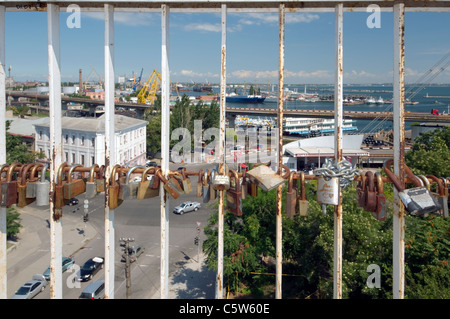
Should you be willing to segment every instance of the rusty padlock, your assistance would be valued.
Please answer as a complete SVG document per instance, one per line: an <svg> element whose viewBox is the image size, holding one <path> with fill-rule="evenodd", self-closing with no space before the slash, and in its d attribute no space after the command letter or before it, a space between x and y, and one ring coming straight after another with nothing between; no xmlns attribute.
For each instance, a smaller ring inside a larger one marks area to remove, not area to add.
<svg viewBox="0 0 450 319"><path fill-rule="evenodd" d="M149 167L144 170L144 171L142 175L141 180L139 183L137 194L137 199L146 199L155 197L159 195L159 192L160 188L159 187L153 188L153 184L152 182L156 177L157 179L156 175L153 176L151 180L146 179L149 172L155 174L155 168L153 167Z"/></svg>
<svg viewBox="0 0 450 319"><path fill-rule="evenodd" d="M367 171L366 174L366 179L365 196L364 209L369 212L374 212L376 211L377 199L376 195L375 184L374 175L372 171Z"/></svg>
<svg viewBox="0 0 450 319"><path fill-rule="evenodd" d="M109 178L109 182L106 186L106 190L108 197L108 203L109 209L113 209L112 210L117 208L122 204L123 200L119 198L119 194L120 186L117 180L116 181L116 176L117 170L118 170L122 167L116 163L111 170L111 173Z"/></svg>
<svg viewBox="0 0 450 319"><path fill-rule="evenodd" d="M230 176L230 187L226 194L226 209L236 216L242 216L242 210L241 191L240 180L238 175L236 171L229 169Z"/></svg>
<svg viewBox="0 0 450 319"><path fill-rule="evenodd" d="M289 176L288 182L288 186L286 194L286 215L289 219L295 216L296 211L297 197L297 193L294 189L293 185L294 181L294 174L296 174L292 171Z"/></svg>
<svg viewBox="0 0 450 319"><path fill-rule="evenodd" d="M362 173L361 173L359 178L360 178L357 184L356 195L356 201L359 207L364 207L366 200L365 198L366 194L365 187L366 189L366 175Z"/></svg>
<svg viewBox="0 0 450 319"><path fill-rule="evenodd" d="M54 206L55 209L62 209L68 202L68 200L64 198L64 186L66 182L66 181L63 176L64 174L64 168L68 166L67 162L63 162L58 168L56 173L54 190L53 194L52 199Z"/></svg>
<svg viewBox="0 0 450 319"><path fill-rule="evenodd" d="M246 176L246 170L243 170L242 174L242 178L240 183L241 185L241 196L242 200L246 199L248 190L248 178Z"/></svg>
<svg viewBox="0 0 450 319"><path fill-rule="evenodd" d="M79 164L74 164L69 170L67 175L66 176L66 182L64 185L64 197L65 199L69 199L74 198L81 194L85 193L86 189L86 185L83 179L81 178L73 179L74 168L81 167L83 166Z"/></svg>
<svg viewBox="0 0 450 319"><path fill-rule="evenodd" d="M6 178L1 181L1 206L5 207L9 207L14 204L17 204L18 199L17 192L18 187L17 184L17 178L13 181L14 169L18 166L22 165L19 163L16 163L9 165L7 172Z"/></svg>
<svg viewBox="0 0 450 319"><path fill-rule="evenodd" d="M431 175L427 175L426 177L432 179L437 185L437 192L435 198L437 198L437 200L441 208L437 213L438 214L443 217L448 217L448 202L447 204L448 197L445 193L444 186L445 185L441 179L436 177L436 176Z"/></svg>
<svg viewBox="0 0 450 319"><path fill-rule="evenodd" d="M20 176L20 180L17 187L18 189L18 199L17 206L19 207L23 207L27 206L36 200L36 198L27 198L26 195L26 187L28 180L27 176L29 172L34 165L35 164L26 164L21 167L20 173L19 171Z"/></svg>
<svg viewBox="0 0 450 319"><path fill-rule="evenodd" d="M384 193L383 184L382 178L380 172L376 172L375 175L376 184L375 182L376 194L376 201L377 199L376 210L372 214L377 220L384 221L386 218L386 197Z"/></svg>
<svg viewBox="0 0 450 319"><path fill-rule="evenodd" d="M165 191L169 193L174 199L177 199L183 192L183 191L180 185L177 180L173 178L173 177L168 180L167 180L159 169L156 173L159 179L163 182Z"/></svg>
<svg viewBox="0 0 450 319"><path fill-rule="evenodd" d="M306 200L305 180L305 175L303 171L301 171L300 174L300 178L299 180L300 184L299 191L298 208L298 212L300 216L307 216L308 214L308 208L309 204L307 198Z"/></svg>

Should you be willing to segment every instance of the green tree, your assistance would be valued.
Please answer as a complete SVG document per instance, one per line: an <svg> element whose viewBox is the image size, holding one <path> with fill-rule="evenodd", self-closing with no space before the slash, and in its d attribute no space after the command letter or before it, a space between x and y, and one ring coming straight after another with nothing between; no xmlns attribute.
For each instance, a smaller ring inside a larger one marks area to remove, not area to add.
<svg viewBox="0 0 450 319"><path fill-rule="evenodd" d="M427 132L423 133L423 135L415 139L412 150L407 153L405 157L406 162L409 167L413 167L415 173L425 175L433 175L438 177L443 176L450 176L450 127L443 127Z"/></svg>
<svg viewBox="0 0 450 319"><path fill-rule="evenodd" d="M161 115L156 115L149 119L147 125L147 135L146 139L147 153L150 157L154 157L156 153L160 152L161 148Z"/></svg>
<svg viewBox="0 0 450 319"><path fill-rule="evenodd" d="M36 153L28 149L27 145L21 141L19 137L8 133L10 126L11 121L6 121L6 133L7 131L6 140L7 165L15 162L24 163L30 163L34 162L36 158L42 158L44 155L40 153Z"/></svg>
<svg viewBox="0 0 450 319"><path fill-rule="evenodd" d="M15 207L11 207L7 208L7 238L10 239L14 239L17 235L19 233L20 229L22 226L20 223L21 220L20 215L17 211Z"/></svg>

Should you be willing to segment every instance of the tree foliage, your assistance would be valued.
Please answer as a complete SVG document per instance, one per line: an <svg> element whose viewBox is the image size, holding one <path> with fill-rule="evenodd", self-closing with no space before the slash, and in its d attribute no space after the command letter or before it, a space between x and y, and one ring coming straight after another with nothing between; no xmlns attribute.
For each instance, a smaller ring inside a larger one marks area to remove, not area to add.
<svg viewBox="0 0 450 319"><path fill-rule="evenodd" d="M378 221L356 204L356 187L350 186L343 191L343 298L392 298L392 191L386 184L385 192L388 197L388 218L384 221ZM283 211L282 225L284 286L288 285L290 289L289 296L283 291L283 298L333 298L334 211L332 206L327 206L327 214L323 214L321 207L315 200L316 185L314 180L306 184L309 203L308 216L297 216L288 219ZM243 202L243 217L237 217L227 212L225 216L224 237L224 276L230 289L237 290L237 282L244 283L257 297L263 285L274 284L274 277L263 274L275 272L274 264L267 261L275 259L276 190L265 192L260 190L257 197L247 197ZM423 218L408 215L406 219L406 277L405 296L411 298L448 298L450 291L448 284L450 278L448 263L450 232L448 220L434 216ZM213 214L205 231L207 239L202 246L207 256L208 267L215 270L217 266L217 214ZM371 273L368 269L369 265L376 265L380 267L381 277L381 288L369 288L366 281Z"/></svg>

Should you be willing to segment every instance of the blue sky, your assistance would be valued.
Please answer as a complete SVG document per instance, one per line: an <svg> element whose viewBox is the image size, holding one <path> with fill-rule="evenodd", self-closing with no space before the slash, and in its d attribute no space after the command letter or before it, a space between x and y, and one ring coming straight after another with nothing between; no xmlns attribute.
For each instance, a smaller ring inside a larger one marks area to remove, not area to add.
<svg viewBox="0 0 450 319"><path fill-rule="evenodd" d="M233 14L228 15L227 52L227 82L276 84L278 80L278 14ZM220 14L204 13L170 13L170 69L172 82L219 82L221 33L220 24ZM334 13L286 13L285 62L285 83L334 83ZM366 20L370 13L344 13L344 83L383 83L392 81L393 30L392 13L381 13L381 28L367 28ZM139 74L142 68L144 82L154 69L161 70L161 21L159 13L115 13L115 76L132 76L133 72ZM47 22L45 13L28 13L6 12L6 65L12 67L11 73L16 81L33 80L45 80L48 73L47 50ZM450 50L450 13L406 13L405 43L406 47L406 82L413 83ZM104 30L103 13L81 13L81 27L69 29L66 24L69 13L62 12L60 18L61 46L61 72L63 81L78 81L78 70L82 68L84 79L92 72L91 65L99 75L103 76L103 58ZM450 83L450 67L432 81L438 83Z"/></svg>

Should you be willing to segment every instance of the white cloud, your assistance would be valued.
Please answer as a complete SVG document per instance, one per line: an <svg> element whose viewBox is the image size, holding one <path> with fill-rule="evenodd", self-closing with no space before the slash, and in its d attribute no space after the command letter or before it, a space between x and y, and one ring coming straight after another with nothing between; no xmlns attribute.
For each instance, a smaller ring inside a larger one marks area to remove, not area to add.
<svg viewBox="0 0 450 319"><path fill-rule="evenodd" d="M214 79L219 78L219 75L211 72L203 73L196 72L192 70L182 70L179 72L172 72L170 73L174 76L179 76L190 79L201 79L203 80L207 78Z"/></svg>
<svg viewBox="0 0 450 319"><path fill-rule="evenodd" d="M193 23L185 26L184 29L188 31L198 31L217 32L221 32L221 26L220 24L200 23Z"/></svg>
<svg viewBox="0 0 450 319"><path fill-rule="evenodd" d="M239 21L241 24L248 25L274 24L279 22L279 15L275 14L254 13L250 13L244 15ZM303 14L287 14L285 17L285 24L304 23L309 23L315 20L319 19L319 15L315 14L310 14L307 13Z"/></svg>
<svg viewBox="0 0 450 319"><path fill-rule="evenodd" d="M278 79L279 74L278 70L255 71L247 70L238 70L230 73L230 76L234 78L243 79ZM312 79L332 79L333 75L327 70L318 70L309 72L303 71L293 71L285 70L284 75L286 79L292 79L292 80L305 78Z"/></svg>

